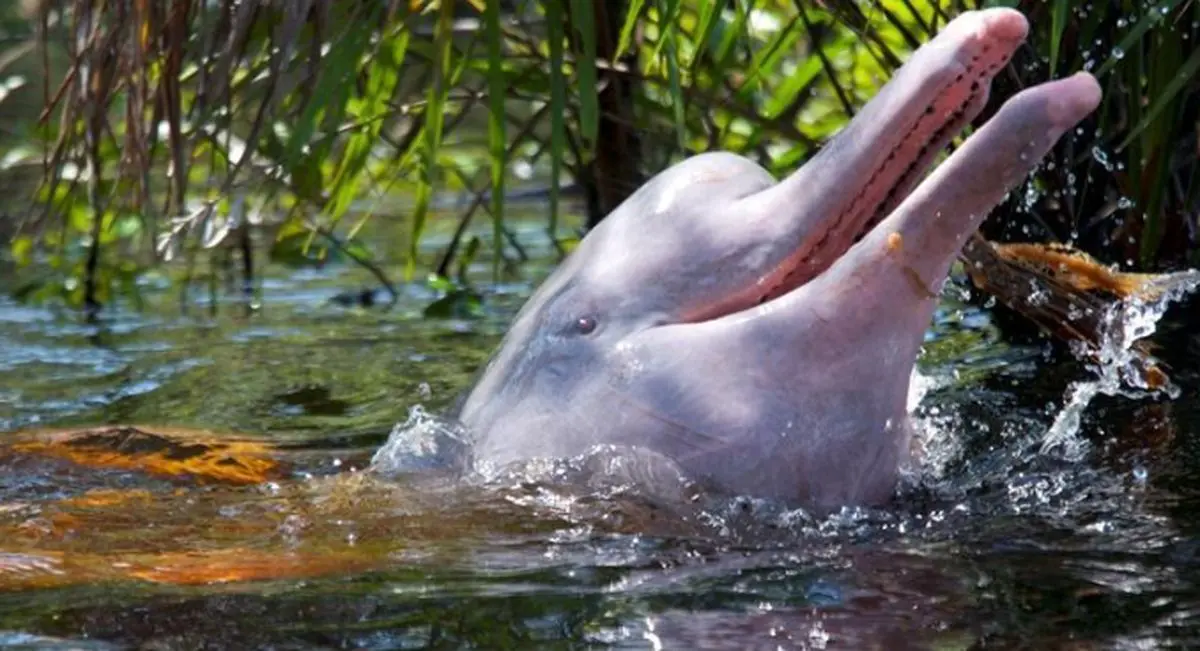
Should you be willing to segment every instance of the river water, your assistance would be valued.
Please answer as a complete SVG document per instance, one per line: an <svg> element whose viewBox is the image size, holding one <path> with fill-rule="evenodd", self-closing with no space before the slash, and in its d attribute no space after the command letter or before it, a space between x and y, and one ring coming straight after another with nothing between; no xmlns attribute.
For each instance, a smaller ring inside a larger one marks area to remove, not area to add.
<svg viewBox="0 0 1200 651"><path fill-rule="evenodd" d="M0 647L77 649L147 648L404 649L426 648L815 649L1147 648L1200 646L1200 411L1196 336L1163 326L1162 345L1179 397L1096 397L1079 411L1070 453L1042 446L1074 384L1094 376L1085 364L1001 339L987 311L961 303L956 282L949 283L921 360L919 427L926 457L889 508L845 510L823 519L752 499L675 503L613 483L549 481L565 474L594 477L585 458L529 476L465 485L436 471L397 476L361 471L392 432L437 434L449 426L432 416L454 402L549 264L530 265L524 278L492 285L483 262L475 275L488 299L480 319L424 319L420 310L437 296L419 284L405 286L394 309L344 307L330 298L371 282L363 271L342 265L314 271L266 267L261 308L250 315L229 295L213 311L200 291L182 312L177 293L151 277L144 282L145 307L111 310L100 325L83 325L73 316L0 298L0 432L104 423L140 423L241 433L279 446L289 463L287 475L253 487L215 486L11 457L0 466Z"/></svg>

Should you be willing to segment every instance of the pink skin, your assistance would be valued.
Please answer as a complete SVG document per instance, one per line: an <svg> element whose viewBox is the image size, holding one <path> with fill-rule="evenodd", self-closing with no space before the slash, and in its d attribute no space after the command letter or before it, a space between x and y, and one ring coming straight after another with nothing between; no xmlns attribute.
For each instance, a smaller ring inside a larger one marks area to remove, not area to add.
<svg viewBox="0 0 1200 651"><path fill-rule="evenodd" d="M683 161L650 180L594 230L527 303L458 414L473 434L476 462L490 468L529 458L574 456L599 444L643 448L672 461L686 474L727 492L777 498L819 509L887 500L910 447L906 403L909 379L943 279L966 238L1065 132L1097 107L1101 91L1092 76L1083 73L1028 89L1018 94L920 185L915 185L938 152L984 106L990 80L1027 36L1025 17L1006 8L962 14L919 50L857 117L808 164L778 184L754 162L726 153L708 153Z"/></svg>

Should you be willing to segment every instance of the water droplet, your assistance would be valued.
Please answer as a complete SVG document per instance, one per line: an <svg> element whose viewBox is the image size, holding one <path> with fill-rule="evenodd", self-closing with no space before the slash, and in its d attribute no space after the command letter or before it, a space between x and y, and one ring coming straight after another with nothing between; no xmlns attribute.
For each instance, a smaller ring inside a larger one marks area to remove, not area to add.
<svg viewBox="0 0 1200 651"><path fill-rule="evenodd" d="M1027 296L1025 300L1030 306L1037 307L1043 306L1049 303L1050 297L1049 293L1043 290L1034 288L1036 289Z"/></svg>
<svg viewBox="0 0 1200 651"><path fill-rule="evenodd" d="M1146 484L1148 480L1148 470L1143 466L1139 465L1132 468L1131 475L1136 483L1142 485Z"/></svg>

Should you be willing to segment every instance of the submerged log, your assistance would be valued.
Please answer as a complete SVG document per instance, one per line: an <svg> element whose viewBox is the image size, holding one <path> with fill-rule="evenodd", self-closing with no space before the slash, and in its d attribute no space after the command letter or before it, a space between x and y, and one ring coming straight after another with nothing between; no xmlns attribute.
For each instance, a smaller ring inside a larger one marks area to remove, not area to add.
<svg viewBox="0 0 1200 651"><path fill-rule="evenodd" d="M965 245L962 254L967 273L976 289L991 296L1053 338L1070 346L1080 346L1094 358L1100 353L1113 312L1122 303L1138 300L1150 301L1200 280L1200 272L1192 270L1174 273L1158 274L1122 272L1103 264L1081 251L1063 244L993 243L976 233ZM1134 381L1150 389L1164 388L1169 381L1164 364L1153 356L1153 346L1147 339L1132 343Z"/></svg>
<svg viewBox="0 0 1200 651"><path fill-rule="evenodd" d="M145 427L133 425L115 425L73 429L24 432L11 443L0 448L0 462L13 455L35 456L66 461L83 467L116 469L205 484L254 485L285 476L288 468L278 457L274 447L261 441L226 434L172 427Z"/></svg>

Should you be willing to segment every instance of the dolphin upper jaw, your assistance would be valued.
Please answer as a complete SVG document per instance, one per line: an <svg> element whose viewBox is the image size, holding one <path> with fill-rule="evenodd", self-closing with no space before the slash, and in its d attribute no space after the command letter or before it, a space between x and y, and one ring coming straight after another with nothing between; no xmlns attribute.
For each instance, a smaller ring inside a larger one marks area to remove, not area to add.
<svg viewBox="0 0 1200 651"><path fill-rule="evenodd" d="M803 168L771 188L745 199L746 212L777 215L793 212L802 229L787 220L778 220L780 242L790 242L789 257L774 268L780 292L795 287L815 277L885 217L909 193L933 160L957 133L979 113L988 97L990 79L1006 63L1027 33L1027 22L1018 14L1003 9L965 14L951 22L932 41L919 49L877 96ZM813 192L813 188L837 188L838 192Z"/></svg>

